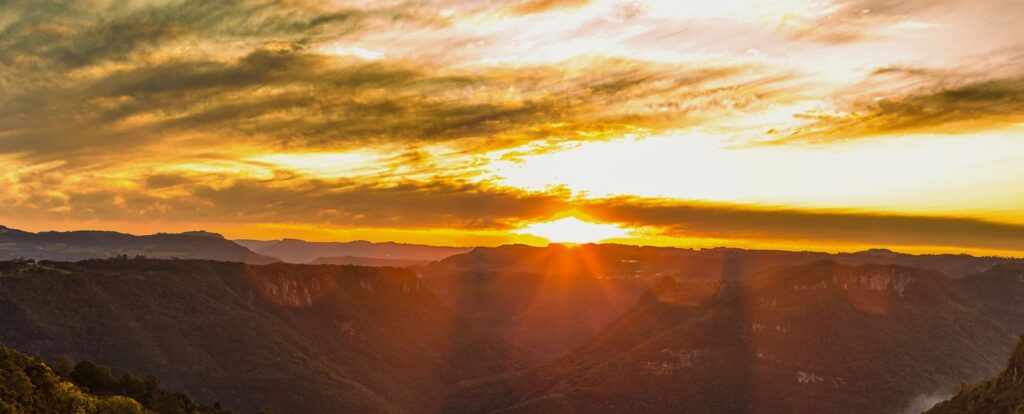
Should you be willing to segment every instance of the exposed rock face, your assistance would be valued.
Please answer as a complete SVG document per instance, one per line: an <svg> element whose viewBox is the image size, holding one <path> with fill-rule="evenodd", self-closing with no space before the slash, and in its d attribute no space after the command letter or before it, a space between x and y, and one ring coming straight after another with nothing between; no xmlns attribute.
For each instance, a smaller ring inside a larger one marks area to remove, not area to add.
<svg viewBox="0 0 1024 414"><path fill-rule="evenodd" d="M298 276L289 273L290 267L284 266L270 266L263 268L253 268L247 273L252 283L267 301L281 305L304 308L313 306L317 301L341 287L339 279L335 275L327 274L317 274ZM421 283L415 276L407 271L400 271L396 269L389 269L385 271L394 273L387 282L393 284L407 294L422 289ZM373 292L376 284L380 283L378 275L367 274L356 278L359 288L368 292ZM356 266L340 266L341 269L356 269Z"/></svg>
<svg viewBox="0 0 1024 414"><path fill-rule="evenodd" d="M893 290L898 296L903 297L908 286L912 283L914 279L908 275L895 268L890 268L879 273L859 274L847 274L837 275L833 277L833 282L844 290L857 289L864 289L876 291Z"/></svg>

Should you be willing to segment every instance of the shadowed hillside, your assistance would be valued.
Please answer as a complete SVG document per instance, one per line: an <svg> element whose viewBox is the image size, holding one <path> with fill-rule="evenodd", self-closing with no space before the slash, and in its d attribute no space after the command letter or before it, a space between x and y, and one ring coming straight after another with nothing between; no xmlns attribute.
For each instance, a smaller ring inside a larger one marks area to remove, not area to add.
<svg viewBox="0 0 1024 414"><path fill-rule="evenodd" d="M192 260L111 259L68 263L46 262L5 262L0 268L0 342L47 357L66 354L123 369L156 374L172 388L183 390L200 401L221 401L226 408L247 412L268 408L277 413L345 412L432 412L455 381L500 373L508 369L505 346L458 318L420 284L412 272L401 269L277 264L261 266Z"/></svg>
<svg viewBox="0 0 1024 414"><path fill-rule="evenodd" d="M591 339L561 358L526 370L467 384L445 406L452 413L520 412L755 413L826 412L835 413L892 412L901 410L917 395L945 392L964 380L976 381L996 371L1020 324L1012 315L995 311L983 294L963 280L953 280L935 271L883 265L846 266L827 261L770 270L738 280L725 278L714 288L695 279L666 278L655 284L636 306ZM1002 306L1020 306L1024 301L1009 285ZM977 279L995 278L995 274L978 274Z"/></svg>
<svg viewBox="0 0 1024 414"><path fill-rule="evenodd" d="M994 378L980 383L972 387L962 387L950 400L939 403L926 414L1016 414L1024 413L1024 337L1020 338L1004 370Z"/></svg>

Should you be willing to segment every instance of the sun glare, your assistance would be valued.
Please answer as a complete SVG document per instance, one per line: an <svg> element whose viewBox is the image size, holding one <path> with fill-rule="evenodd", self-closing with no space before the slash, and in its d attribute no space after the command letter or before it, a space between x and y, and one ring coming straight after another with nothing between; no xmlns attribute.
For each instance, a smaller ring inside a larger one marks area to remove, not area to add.
<svg viewBox="0 0 1024 414"><path fill-rule="evenodd" d="M555 243L569 243L578 244L598 242L609 239L627 237L628 233L626 229L613 224L587 222L575 217L566 217L556 220L531 224L516 232L522 234L527 234L541 237Z"/></svg>

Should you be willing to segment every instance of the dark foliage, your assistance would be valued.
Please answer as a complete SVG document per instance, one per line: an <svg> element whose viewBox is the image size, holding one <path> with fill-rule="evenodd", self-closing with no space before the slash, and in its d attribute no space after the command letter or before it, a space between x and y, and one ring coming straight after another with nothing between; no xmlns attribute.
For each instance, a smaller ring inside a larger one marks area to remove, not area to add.
<svg viewBox="0 0 1024 414"><path fill-rule="evenodd" d="M98 396L85 392L69 382L62 379L40 358L27 356L0 344L0 413L9 414L52 413L115 414L140 414L148 412L136 401L120 396Z"/></svg>
<svg viewBox="0 0 1024 414"><path fill-rule="evenodd" d="M1019 414L1024 413L1024 337L1021 337L1004 370L994 378L978 384L972 387L962 386L951 399L940 403L927 412L927 414Z"/></svg>

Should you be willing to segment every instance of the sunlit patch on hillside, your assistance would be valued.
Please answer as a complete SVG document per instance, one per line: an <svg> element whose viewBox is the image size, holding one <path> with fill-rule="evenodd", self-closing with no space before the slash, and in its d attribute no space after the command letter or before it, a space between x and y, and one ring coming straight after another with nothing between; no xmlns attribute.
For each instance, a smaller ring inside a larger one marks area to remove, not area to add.
<svg viewBox="0 0 1024 414"><path fill-rule="evenodd" d="M613 224L591 222L582 220L576 217L572 216L546 222L532 223L517 231L517 233L538 236L546 239L551 242L580 244L598 242L610 239L627 237L630 233L620 226Z"/></svg>

